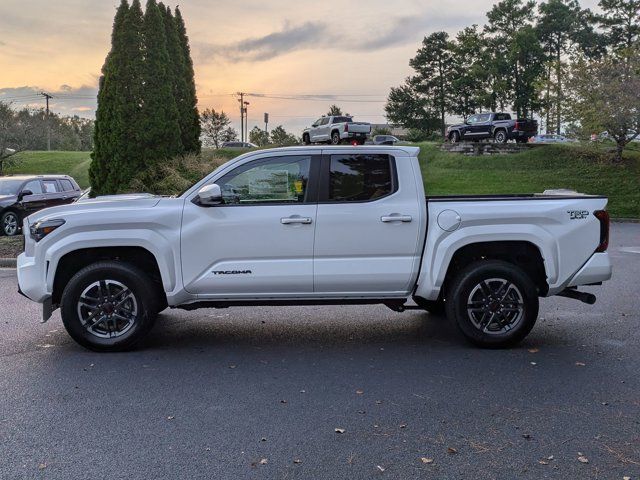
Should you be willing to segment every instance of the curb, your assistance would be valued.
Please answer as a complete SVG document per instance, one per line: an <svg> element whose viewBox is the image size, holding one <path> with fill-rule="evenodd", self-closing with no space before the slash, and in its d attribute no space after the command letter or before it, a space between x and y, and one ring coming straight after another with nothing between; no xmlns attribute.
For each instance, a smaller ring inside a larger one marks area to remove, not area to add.
<svg viewBox="0 0 640 480"><path fill-rule="evenodd" d="M624 223L640 223L640 219L634 218L627 218L621 217L623 218L611 218L612 223L613 222Z"/></svg>
<svg viewBox="0 0 640 480"><path fill-rule="evenodd" d="M0 258L0 268L16 268L17 264L17 259L15 258Z"/></svg>

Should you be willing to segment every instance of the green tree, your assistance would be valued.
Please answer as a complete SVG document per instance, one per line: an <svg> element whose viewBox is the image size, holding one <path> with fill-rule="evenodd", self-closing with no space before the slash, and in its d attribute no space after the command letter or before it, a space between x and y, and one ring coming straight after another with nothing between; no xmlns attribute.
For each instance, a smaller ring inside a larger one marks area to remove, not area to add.
<svg viewBox="0 0 640 480"><path fill-rule="evenodd" d="M255 125L249 133L249 141L254 144L262 147L268 145L270 142L270 137L268 132L262 129Z"/></svg>
<svg viewBox="0 0 640 480"><path fill-rule="evenodd" d="M274 128L271 132L271 139L273 144L280 146L294 145L300 143L299 139L295 137L295 135L288 133L281 125Z"/></svg>
<svg viewBox="0 0 640 480"><path fill-rule="evenodd" d="M591 50L591 41L594 34L589 13L581 8L577 0L549 0L539 5L539 17L536 28L540 39L547 55L545 76L543 84L544 92L543 108L546 118L546 128L549 133L552 125L551 116L555 116L555 130L559 135L564 117L563 106L565 102L563 90L565 77L567 69L566 57L583 47L584 52Z"/></svg>
<svg viewBox="0 0 640 480"><path fill-rule="evenodd" d="M595 17L604 32L607 44L616 52L625 51L630 51L637 47L640 37L640 0L600 0L599 5L603 13Z"/></svg>
<svg viewBox="0 0 640 480"><path fill-rule="evenodd" d="M445 130L445 118L451 103L451 83L453 76L452 44L446 32L436 32L424 38L422 45L414 58L410 60L410 65L416 72L414 83L415 91L429 99L431 104L439 112L441 132L444 136Z"/></svg>
<svg viewBox="0 0 640 480"><path fill-rule="evenodd" d="M148 0L144 17L144 32L145 58L143 75L144 89L144 94L142 106L143 115L142 119L145 149L142 155L144 167L179 154L183 152L178 111L173 94L173 85L170 64L171 60L168 53L164 22L160 9L154 0Z"/></svg>
<svg viewBox="0 0 640 480"><path fill-rule="evenodd" d="M329 116L341 116L345 115L346 116L351 116L347 113L345 114L339 106L335 104L332 104L329 108L329 109L326 115Z"/></svg>
<svg viewBox="0 0 640 480"><path fill-rule="evenodd" d="M453 79L451 83L452 98L451 103L451 113L459 115L466 119L471 114L484 106L490 107L490 96L487 90L487 85L489 81L489 72L487 68L486 41L476 24L459 32L453 45Z"/></svg>
<svg viewBox="0 0 640 480"><path fill-rule="evenodd" d="M92 159L89 171L89 175L93 194L112 193L118 187L112 183L110 177L119 156L118 145L118 132L121 127L119 123L123 121L119 114L118 104L122 74L120 69L125 60L124 27L129 8L127 1L122 0L114 18L111 42L111 49L106 58L99 82L94 140L94 149L91 155Z"/></svg>
<svg viewBox="0 0 640 480"><path fill-rule="evenodd" d="M492 51L492 63L491 70L496 83L493 94L502 111L507 103L513 102L513 108L519 117L526 116L531 113L530 109L535 103L535 89L532 84L536 79L536 72L539 68L539 62L537 58L541 52L538 39L532 36L531 26L534 20L534 9L536 5L534 1L508 0L501 0L487 13L488 23L484 30L493 36L488 46ZM535 58L535 62L529 63Z"/></svg>
<svg viewBox="0 0 640 480"><path fill-rule="evenodd" d="M580 123L582 127L594 133L605 131L616 143L615 162L622 162L623 152L627 144L640 135L640 64L640 49L635 48L624 59L611 55L598 59L581 59L572 66L571 86L573 103L572 107L574 116Z"/></svg>
<svg viewBox="0 0 640 480"><path fill-rule="evenodd" d="M226 141L233 141L234 139L228 139L227 130L232 122L224 111L217 111L214 109L205 109L201 114L201 118L200 122L202 127L202 134L206 145L220 148L221 144Z"/></svg>
<svg viewBox="0 0 640 480"><path fill-rule="evenodd" d="M391 88L385 107L385 111L387 119L390 123L427 134L441 128L441 122L440 115L429 98L424 96L416 90L415 84L418 80L409 77L402 86Z"/></svg>
<svg viewBox="0 0 640 480"><path fill-rule="evenodd" d="M181 68L184 88L176 98L177 107L179 111L181 138L184 151L198 153L201 148L200 140L201 128L199 122L200 118L197 107L197 100L194 69L190 49L185 23L179 8L175 8L174 24L176 29L178 41L182 52Z"/></svg>

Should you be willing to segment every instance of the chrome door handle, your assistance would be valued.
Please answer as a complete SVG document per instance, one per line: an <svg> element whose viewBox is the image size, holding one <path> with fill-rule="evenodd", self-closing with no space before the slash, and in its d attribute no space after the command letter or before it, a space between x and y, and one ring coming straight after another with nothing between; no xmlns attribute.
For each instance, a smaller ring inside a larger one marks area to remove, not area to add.
<svg viewBox="0 0 640 480"><path fill-rule="evenodd" d="M390 215L381 217L381 221L385 223L394 222L402 222L407 223L412 221L412 217L409 215L390 214L392 215Z"/></svg>
<svg viewBox="0 0 640 480"><path fill-rule="evenodd" d="M292 224L310 224L312 223L312 219L308 217L291 216L293 217L289 217L281 218L281 223L285 225Z"/></svg>

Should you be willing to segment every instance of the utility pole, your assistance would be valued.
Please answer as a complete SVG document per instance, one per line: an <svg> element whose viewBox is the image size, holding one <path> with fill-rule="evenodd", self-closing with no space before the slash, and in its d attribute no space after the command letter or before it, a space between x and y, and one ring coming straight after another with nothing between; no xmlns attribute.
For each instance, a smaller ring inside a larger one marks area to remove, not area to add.
<svg viewBox="0 0 640 480"><path fill-rule="evenodd" d="M51 138L50 123L50 119L49 100L54 97L44 91L39 94L46 98L46 116L47 138L47 151L51 151Z"/></svg>
<svg viewBox="0 0 640 480"><path fill-rule="evenodd" d="M269 117L269 113L264 113L265 132L265 134L268 134L268 127Z"/></svg>
<svg viewBox="0 0 640 480"><path fill-rule="evenodd" d="M240 109L241 117L240 121L241 131L241 142L244 142L244 116L245 112L244 99L244 92L239 92L237 93L238 99L239 104L240 102Z"/></svg>
<svg viewBox="0 0 640 480"><path fill-rule="evenodd" d="M245 133L246 139L243 141L248 141L249 134L248 123L248 106L251 104L247 101L244 101L244 105L245 123Z"/></svg>

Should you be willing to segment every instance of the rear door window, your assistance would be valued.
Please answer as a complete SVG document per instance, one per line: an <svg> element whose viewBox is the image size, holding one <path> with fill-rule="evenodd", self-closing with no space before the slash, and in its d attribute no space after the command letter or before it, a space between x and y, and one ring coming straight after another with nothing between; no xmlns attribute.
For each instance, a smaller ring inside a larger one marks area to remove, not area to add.
<svg viewBox="0 0 640 480"><path fill-rule="evenodd" d="M59 192L59 188L56 180L43 180L42 184L44 188L44 192L48 194L57 193Z"/></svg>
<svg viewBox="0 0 640 480"><path fill-rule="evenodd" d="M331 155L329 165L329 176L327 200L331 202L363 202L372 201L384 197L393 193L395 188L393 160L389 155L369 155L362 154L358 155Z"/></svg>

